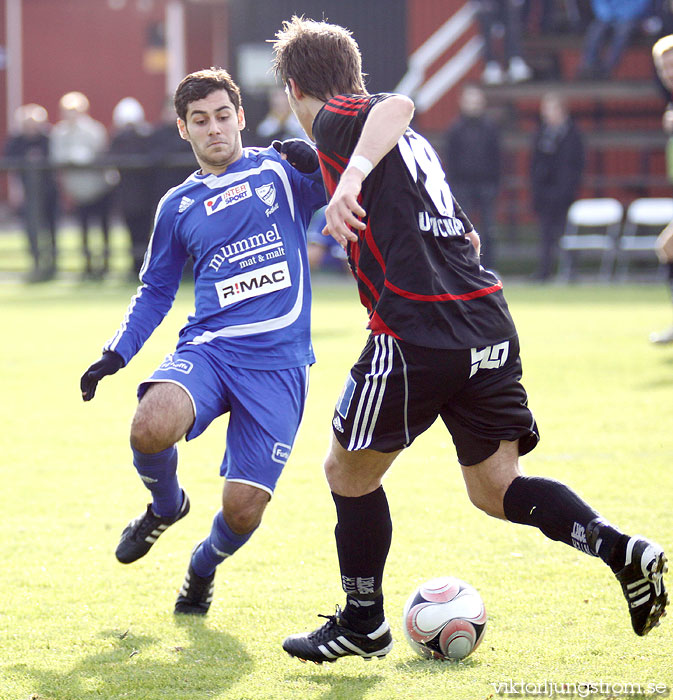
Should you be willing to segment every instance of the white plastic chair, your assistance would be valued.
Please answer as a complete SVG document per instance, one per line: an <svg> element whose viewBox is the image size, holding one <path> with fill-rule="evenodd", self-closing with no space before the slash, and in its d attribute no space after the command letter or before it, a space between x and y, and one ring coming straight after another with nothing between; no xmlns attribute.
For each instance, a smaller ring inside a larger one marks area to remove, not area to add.
<svg viewBox="0 0 673 700"><path fill-rule="evenodd" d="M601 261L599 273L602 279L609 280L612 274L616 256L616 244L624 214L623 204L613 198L589 198L577 200L571 204L568 212L565 230L559 242L560 252L557 278L562 281L567 281L571 278L574 259L574 255L587 251L599 253Z"/></svg>
<svg viewBox="0 0 673 700"><path fill-rule="evenodd" d="M617 260L617 266L620 277L625 277L628 271L629 261L632 257L638 256L642 257L643 252L654 254L656 247L656 241L661 230L673 220L673 198L640 198L635 200L628 206L621 236L618 241Z"/></svg>

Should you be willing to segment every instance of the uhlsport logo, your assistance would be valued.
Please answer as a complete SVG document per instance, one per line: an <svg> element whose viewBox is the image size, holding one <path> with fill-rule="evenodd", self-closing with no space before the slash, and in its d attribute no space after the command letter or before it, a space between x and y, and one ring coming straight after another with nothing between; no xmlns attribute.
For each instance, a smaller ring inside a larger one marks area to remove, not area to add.
<svg viewBox="0 0 673 700"><path fill-rule="evenodd" d="M276 442L273 446L271 456L272 460L278 463L282 464L286 463L291 451L291 446L280 442Z"/></svg>
<svg viewBox="0 0 673 700"><path fill-rule="evenodd" d="M223 192L207 199L204 203L207 215L209 216L243 200L253 196L248 182L244 182L229 188Z"/></svg>
<svg viewBox="0 0 673 700"><path fill-rule="evenodd" d="M188 374L193 370L193 364L189 361L181 359L174 359L172 355L169 355L159 367L159 371L166 371L173 370Z"/></svg>
<svg viewBox="0 0 673 700"><path fill-rule="evenodd" d="M240 301L272 292L291 286L291 280L287 261L278 263L246 272L215 283L217 293L220 304L223 308Z"/></svg>

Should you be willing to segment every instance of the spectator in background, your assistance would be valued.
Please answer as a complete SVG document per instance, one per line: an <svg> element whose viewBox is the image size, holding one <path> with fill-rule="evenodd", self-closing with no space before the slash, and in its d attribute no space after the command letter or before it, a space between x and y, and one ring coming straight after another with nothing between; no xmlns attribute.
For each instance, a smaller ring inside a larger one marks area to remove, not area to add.
<svg viewBox="0 0 673 700"><path fill-rule="evenodd" d="M673 35L669 35L659 39L652 48L653 61L659 79L668 92L669 98L673 92ZM667 151L667 169L671 180L672 164L673 158L669 154L673 138L673 103L669 101L664 112L662 120L663 129L669 140L669 147ZM657 344L673 343L673 326L659 332L653 332L650 336L650 342ZM667 264L668 272L668 283L673 297L673 260L669 260Z"/></svg>
<svg viewBox="0 0 673 700"><path fill-rule="evenodd" d="M566 105L558 93L549 92L542 97L540 107L540 125L535 134L531 153L530 174L532 205L540 225L540 241L537 277L542 281L547 281L555 269L558 255L558 242L563 232L569 206L577 197L583 170L585 157L582 135L570 115Z"/></svg>
<svg viewBox="0 0 673 700"><path fill-rule="evenodd" d="M532 71L523 58L521 46L524 0L472 0L476 9L481 32L484 42L483 56L486 63L482 78L483 82L488 85L502 84L507 78L512 84L532 79ZM502 65L498 58L496 48L498 31L503 33Z"/></svg>
<svg viewBox="0 0 673 700"><path fill-rule="evenodd" d="M306 135L291 109L284 88L274 87L268 92L268 113L258 126L256 130L257 141L266 145L274 140L283 141L292 138L301 138L306 140Z"/></svg>
<svg viewBox="0 0 673 700"><path fill-rule="evenodd" d="M56 272L57 258L57 225L59 206L58 190L52 171L46 167L49 163L49 131L48 114L45 108L37 104L27 104L18 108L15 113L16 129L6 141L4 151L6 157L20 161L21 168L19 176L12 174L9 183L9 200L23 220L29 251L32 259L32 268L27 281L41 281L53 278Z"/></svg>
<svg viewBox="0 0 673 700"><path fill-rule="evenodd" d="M176 125L177 116L173 104L173 96L166 98L161 114L161 120L154 128L151 135L149 147L154 165L152 207L154 211L160 199L166 194L168 190L182 183L197 167L191 146L187 141L181 138Z"/></svg>
<svg viewBox="0 0 673 700"><path fill-rule="evenodd" d="M530 14L537 14L537 28L543 35L562 31L569 31L576 32L581 30L583 24L580 6L576 0L529 0L525 3L524 16L524 26Z"/></svg>
<svg viewBox="0 0 673 700"><path fill-rule="evenodd" d="M495 265L495 250L493 238L493 226L500 179L501 159L500 135L498 127L486 114L486 96L480 86L468 85L462 90L459 102L460 114L447 133L445 149L445 168L449 184L456 198L470 218L481 238L481 260L484 267L489 268Z"/></svg>
<svg viewBox="0 0 673 700"><path fill-rule="evenodd" d="M155 208L153 200L154 192L152 177L152 169L139 161L147 161L150 156L151 138L151 126L146 122L143 107L134 97L124 97L113 109L113 122L115 130L110 143L109 151L110 155L130 159L127 167L119 166L120 183L117 192L120 209L130 236L132 266L129 272L132 279L137 277L140 271L152 228Z"/></svg>
<svg viewBox="0 0 673 700"><path fill-rule="evenodd" d="M621 60L622 56L639 24L640 20L647 16L652 6L652 0L590 0L594 18L589 25L584 41L582 58L577 75L578 79L603 79L611 76Z"/></svg>
<svg viewBox="0 0 673 700"><path fill-rule="evenodd" d="M150 153L154 168L152 183L152 211L156 211L159 202L169 190L183 183L198 167L191 146L188 141L181 138L177 125L177 116L173 102L173 96L165 98L160 121L154 128L150 138ZM190 256L186 262L183 271L183 279L187 280L193 278L193 260Z"/></svg>
<svg viewBox="0 0 673 700"><path fill-rule="evenodd" d="M109 219L112 201L112 192L118 176L115 171L83 166L96 163L107 151L108 139L105 127L89 115L89 99L80 92L68 92L60 100L61 120L53 128L50 139L50 150L53 163L62 167L60 178L62 193L73 208L80 225L83 254L85 263L84 278L103 278L108 273L110 252L109 239ZM92 252L89 243L89 226L93 218L99 221L102 234L102 261L94 268Z"/></svg>

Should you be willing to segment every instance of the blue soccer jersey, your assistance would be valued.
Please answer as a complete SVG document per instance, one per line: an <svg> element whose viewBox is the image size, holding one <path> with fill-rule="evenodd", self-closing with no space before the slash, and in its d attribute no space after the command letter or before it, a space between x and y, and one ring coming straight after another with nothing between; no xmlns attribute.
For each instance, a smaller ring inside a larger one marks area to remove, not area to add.
<svg viewBox="0 0 673 700"><path fill-rule="evenodd" d="M190 256L194 259L195 309L180 333L177 349L207 344L231 365L255 369L281 369L311 364L315 360L310 338L310 310L311 296L306 244L306 229L314 211L325 204L324 186L318 174L307 176L290 166L273 147L263 149L244 148L243 156L219 176L194 173L181 184L167 193L158 206L154 228L140 275L141 285L132 300L120 328L103 348L119 353L126 363L135 355L171 307L181 280L183 267Z"/></svg>

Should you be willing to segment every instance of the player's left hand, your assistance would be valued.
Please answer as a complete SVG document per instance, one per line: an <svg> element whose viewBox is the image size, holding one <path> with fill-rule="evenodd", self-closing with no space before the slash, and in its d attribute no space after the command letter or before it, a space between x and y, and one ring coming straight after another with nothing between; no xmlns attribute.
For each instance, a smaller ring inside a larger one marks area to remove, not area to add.
<svg viewBox="0 0 673 700"><path fill-rule="evenodd" d="M82 376L80 381L80 385L83 401L90 401L95 395L97 384L103 377L111 375L117 372L124 364L123 358L116 352L107 350L103 353L102 357L91 365Z"/></svg>
<svg viewBox="0 0 673 700"><path fill-rule="evenodd" d="M273 141L272 145L294 168L303 173L309 174L315 172L319 166L319 162L317 152L315 148L305 140L298 138L291 138L282 142L277 140Z"/></svg>

